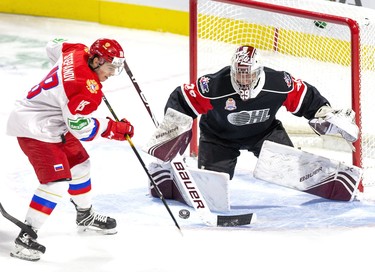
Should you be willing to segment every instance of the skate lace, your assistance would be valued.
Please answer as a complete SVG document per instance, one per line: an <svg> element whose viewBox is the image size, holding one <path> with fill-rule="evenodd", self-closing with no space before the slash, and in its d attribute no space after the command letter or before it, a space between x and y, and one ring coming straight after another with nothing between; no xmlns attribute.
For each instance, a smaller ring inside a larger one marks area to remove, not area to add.
<svg viewBox="0 0 375 272"><path fill-rule="evenodd" d="M105 223L107 222L107 216L102 215L98 214L95 214L93 222L94 221L96 221L94 220L99 221Z"/></svg>

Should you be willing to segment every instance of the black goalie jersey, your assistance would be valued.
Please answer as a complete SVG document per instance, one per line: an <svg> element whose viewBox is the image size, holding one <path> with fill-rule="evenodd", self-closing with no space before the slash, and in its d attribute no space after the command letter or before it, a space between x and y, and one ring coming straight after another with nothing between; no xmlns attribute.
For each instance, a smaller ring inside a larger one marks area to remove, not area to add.
<svg viewBox="0 0 375 272"><path fill-rule="evenodd" d="M330 103L319 92L315 87L299 79L293 78L289 73L282 71L276 71L265 66L255 89L260 89L259 94L254 98L244 101L240 97L233 88L230 76L230 68L228 65L216 73L205 75L199 78L195 84L185 84L176 88L171 94L166 105L165 110L170 107L194 118L201 114L199 126L202 132L221 139L229 140L235 142L240 142L247 138L259 137L271 129L276 120L276 114L280 107L285 106L288 111L297 116L302 116L308 119L312 119L319 108L324 105Z"/></svg>

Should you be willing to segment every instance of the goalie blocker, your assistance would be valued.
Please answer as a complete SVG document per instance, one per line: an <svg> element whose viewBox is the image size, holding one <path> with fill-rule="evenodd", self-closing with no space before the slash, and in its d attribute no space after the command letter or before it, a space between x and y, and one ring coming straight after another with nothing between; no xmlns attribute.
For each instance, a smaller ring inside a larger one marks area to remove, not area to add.
<svg viewBox="0 0 375 272"><path fill-rule="evenodd" d="M189 116L181 113L173 109L168 108L165 114L163 121L156 130L147 144L144 146L143 151L165 162L170 161L178 154L182 155L186 149L191 139L192 133L192 129L193 119Z"/></svg>

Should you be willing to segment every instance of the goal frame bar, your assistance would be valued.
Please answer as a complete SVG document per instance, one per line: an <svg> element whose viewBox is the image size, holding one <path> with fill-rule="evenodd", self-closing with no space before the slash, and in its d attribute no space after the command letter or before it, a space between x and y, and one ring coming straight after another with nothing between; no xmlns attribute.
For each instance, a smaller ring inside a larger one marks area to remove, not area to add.
<svg viewBox="0 0 375 272"><path fill-rule="evenodd" d="M253 8L271 12L314 20L318 20L346 26L350 29L351 57L351 94L352 108L356 113L355 120L359 128L359 135L358 139L354 144L356 151L352 153L352 157L353 165L360 167L362 167L362 163L361 159L362 149L361 143L362 139L361 132L362 130L361 125L360 96L360 29L358 23L354 20L350 18L327 14L284 6L250 0L212 0L210 1ZM189 5L189 44L190 82L196 82L198 69L198 21L198 0L190 0ZM197 119L195 119L193 123L193 136L190 145L190 156L195 157L198 155L198 128Z"/></svg>

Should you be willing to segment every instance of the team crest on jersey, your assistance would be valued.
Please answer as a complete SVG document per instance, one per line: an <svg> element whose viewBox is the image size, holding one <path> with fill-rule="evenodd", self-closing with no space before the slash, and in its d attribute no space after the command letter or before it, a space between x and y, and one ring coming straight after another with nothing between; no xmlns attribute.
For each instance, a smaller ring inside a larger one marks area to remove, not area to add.
<svg viewBox="0 0 375 272"><path fill-rule="evenodd" d="M204 76L200 78L199 81L200 88L202 92L202 94L207 93L209 92L209 88L208 83L209 85L210 78Z"/></svg>
<svg viewBox="0 0 375 272"><path fill-rule="evenodd" d="M290 76L290 75L284 72L284 80L286 83L289 89L289 86L290 88L292 84L292 80Z"/></svg>
<svg viewBox="0 0 375 272"><path fill-rule="evenodd" d="M228 98L228 100L226 102L225 109L231 111L236 109L237 107L236 108L236 103L234 99L232 98Z"/></svg>
<svg viewBox="0 0 375 272"><path fill-rule="evenodd" d="M91 93L96 94L98 92L99 88L99 87L98 83L94 80L91 80L89 78L86 82L86 87Z"/></svg>

